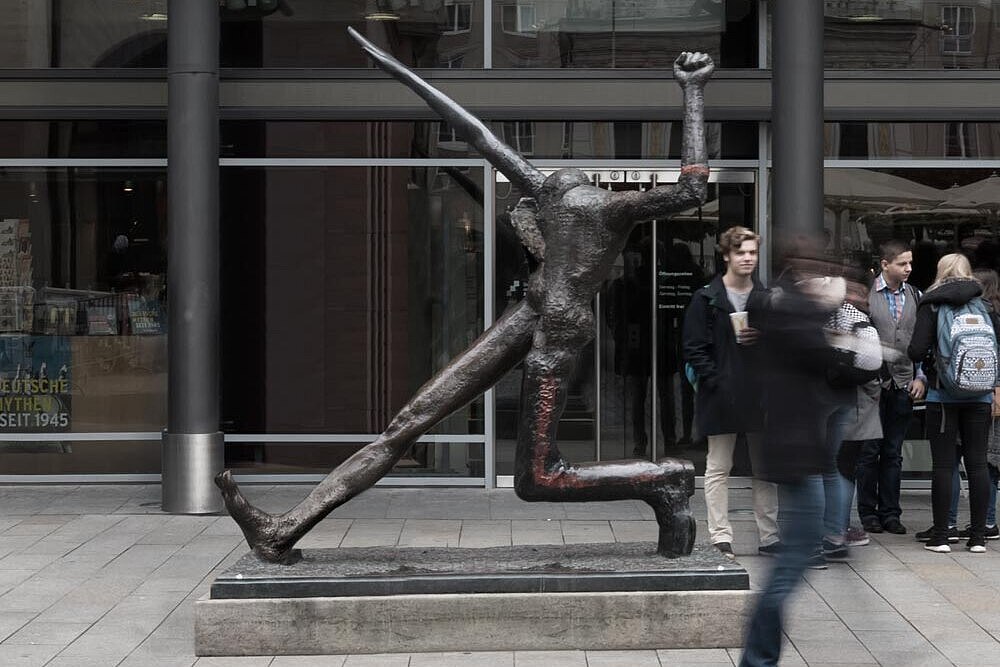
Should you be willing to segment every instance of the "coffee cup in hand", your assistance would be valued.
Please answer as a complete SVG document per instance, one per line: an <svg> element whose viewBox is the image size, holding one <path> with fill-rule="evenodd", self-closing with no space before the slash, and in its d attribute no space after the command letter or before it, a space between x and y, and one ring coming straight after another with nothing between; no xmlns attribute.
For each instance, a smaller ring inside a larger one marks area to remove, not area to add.
<svg viewBox="0 0 1000 667"><path fill-rule="evenodd" d="M748 311L737 311L730 314L731 323L738 342L741 342L741 333L749 327L748 320Z"/></svg>

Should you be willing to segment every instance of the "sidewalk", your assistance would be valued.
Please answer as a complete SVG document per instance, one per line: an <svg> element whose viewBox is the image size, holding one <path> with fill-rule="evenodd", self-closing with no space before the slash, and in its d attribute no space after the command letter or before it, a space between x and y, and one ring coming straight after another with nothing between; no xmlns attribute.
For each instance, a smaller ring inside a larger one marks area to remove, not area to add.
<svg viewBox="0 0 1000 667"><path fill-rule="evenodd" d="M160 491L157 485L107 485L103 486L0 486L0 665L93 667L114 665L200 667L220 666L451 667L628 667L735 664L739 650L527 652L235 658L196 658L193 653L192 602L206 593L213 578L247 551L236 525L226 516L167 516L159 511ZM907 536L877 535L869 546L856 548L851 564L831 564L829 570L809 572L788 613L788 643L782 665L877 664L897 666L1000 665L1000 542L990 542L988 554L972 555L959 548L949 556L926 552L911 534L930 525L929 491L903 492L904 522L911 531ZM514 544L655 540L656 530L651 511L642 503L532 504L520 502L510 489L373 489L338 509L299 544L304 547L373 546L377 545L478 547ZM758 587L768 560L755 555L756 540L748 490L733 491L731 506L736 534L735 549ZM311 486L247 486L248 497L269 511L282 511L302 497ZM695 498L696 516L705 517L701 491ZM705 524L699 521L699 539L705 540Z"/></svg>

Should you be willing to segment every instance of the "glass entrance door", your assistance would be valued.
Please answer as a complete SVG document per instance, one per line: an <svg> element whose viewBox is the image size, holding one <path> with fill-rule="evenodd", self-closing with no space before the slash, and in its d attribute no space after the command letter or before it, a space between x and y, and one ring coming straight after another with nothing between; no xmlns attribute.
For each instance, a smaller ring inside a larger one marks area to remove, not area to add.
<svg viewBox="0 0 1000 667"><path fill-rule="evenodd" d="M753 171L713 170L706 204L661 221L636 226L604 285L594 299L595 329L593 341L580 352L558 433L560 450L571 461L585 461L678 456L694 460L698 474L703 474L706 444L694 425L694 394L683 375L681 332L684 312L694 291L713 277L720 264L716 252L717 235L733 224L756 228L756 179ZM523 297L531 266L510 224L509 213L522 195L498 173L496 182L495 291L496 317ZM498 384L495 391L495 429L498 476L512 475L517 428L521 371L518 367ZM643 190L677 180L679 170L584 169L595 185L613 190ZM733 474L746 474L745 452L737 455Z"/></svg>

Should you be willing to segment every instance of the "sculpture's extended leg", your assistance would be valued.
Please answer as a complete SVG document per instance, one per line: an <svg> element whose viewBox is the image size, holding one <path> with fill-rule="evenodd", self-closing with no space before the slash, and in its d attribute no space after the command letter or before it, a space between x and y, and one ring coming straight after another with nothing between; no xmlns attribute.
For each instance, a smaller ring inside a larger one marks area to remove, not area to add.
<svg viewBox="0 0 1000 667"><path fill-rule="evenodd" d="M335 508L372 486L389 471L415 440L438 422L473 399L491 386L524 357L537 321L536 313L525 300L506 313L472 345L417 391L415 395L400 411L383 434L338 466L298 505L284 514L272 516L250 505L242 495L228 470L216 478L231 516L240 526L256 556L271 562L286 562L293 557L292 547L301 537Z"/></svg>
<svg viewBox="0 0 1000 667"><path fill-rule="evenodd" d="M688 460L663 459L658 462L634 460L573 465L563 460L556 443L556 433L567 395L567 384L576 354L589 337L592 325L592 315L589 310L570 308L551 317L543 316L534 344L526 359L522 393L522 404L515 464L515 490L520 498L530 501L580 502L586 501L637 499L645 501L653 508L659 527L658 552L666 556L686 555L692 551L695 534L695 523L689 508L689 498L694 492L694 468Z"/></svg>

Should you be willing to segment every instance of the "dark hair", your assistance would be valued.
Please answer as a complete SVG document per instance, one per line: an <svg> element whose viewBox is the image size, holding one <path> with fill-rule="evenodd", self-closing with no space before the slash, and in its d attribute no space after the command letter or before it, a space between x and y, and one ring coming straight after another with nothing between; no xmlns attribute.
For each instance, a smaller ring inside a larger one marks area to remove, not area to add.
<svg viewBox="0 0 1000 667"><path fill-rule="evenodd" d="M889 262L891 262L902 253L912 251L910 244L904 241L897 239L891 239L880 245L880 259Z"/></svg>
<svg viewBox="0 0 1000 667"><path fill-rule="evenodd" d="M994 312L1000 313L1000 277L995 270L981 268L974 270L973 275L975 279L979 281L983 288L981 298L991 306Z"/></svg>

